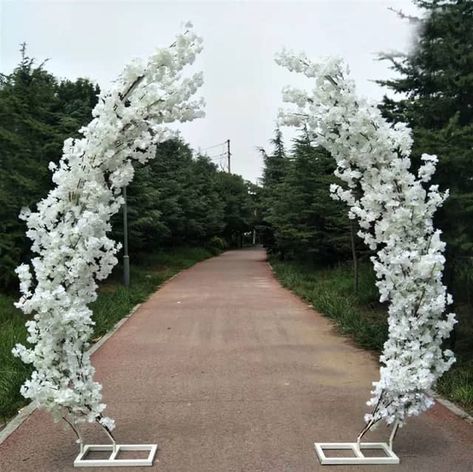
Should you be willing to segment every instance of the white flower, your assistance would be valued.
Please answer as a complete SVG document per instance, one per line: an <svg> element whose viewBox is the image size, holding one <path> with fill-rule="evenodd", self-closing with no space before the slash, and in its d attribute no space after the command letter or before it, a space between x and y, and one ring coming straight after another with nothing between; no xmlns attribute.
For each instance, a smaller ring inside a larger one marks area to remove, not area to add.
<svg viewBox="0 0 473 472"><path fill-rule="evenodd" d="M115 428L115 424L114 420L107 417L102 417L99 421L104 427L110 430L112 430Z"/></svg>

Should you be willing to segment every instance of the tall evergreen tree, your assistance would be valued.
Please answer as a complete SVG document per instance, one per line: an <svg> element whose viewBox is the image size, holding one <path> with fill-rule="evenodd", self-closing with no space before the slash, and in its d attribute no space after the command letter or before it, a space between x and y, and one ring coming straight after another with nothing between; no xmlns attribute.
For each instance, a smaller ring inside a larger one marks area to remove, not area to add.
<svg viewBox="0 0 473 472"><path fill-rule="evenodd" d="M46 195L51 185L48 167L49 162L57 162L61 156L64 139L75 135L78 129L91 119L91 110L95 104L98 87L84 79L60 82L44 69L44 64L36 65L34 60L26 55L25 44L21 50L22 56L19 64L10 75L0 74L0 267L0 285L10 285L14 279L13 270L28 252L28 244L25 237L25 226L17 219L22 206L31 206Z"/></svg>
<svg viewBox="0 0 473 472"><path fill-rule="evenodd" d="M350 229L344 205L332 199L329 192L330 184L336 180L333 174L335 167L334 161L328 153L319 147L313 147L305 133L295 142L291 157L287 163L286 173L279 184L274 186L267 219L273 227L276 246L281 254L287 257L295 257L318 262L331 262L348 257Z"/></svg>
<svg viewBox="0 0 473 472"><path fill-rule="evenodd" d="M225 226L225 205L219 194L217 180L217 176L219 172L216 165L211 162L206 156L199 155L187 169L187 173L185 181L184 191L182 198L185 214L185 223L183 235L183 240L199 244L207 241L213 236L221 234Z"/></svg>
<svg viewBox="0 0 473 472"><path fill-rule="evenodd" d="M274 137L271 141L273 148L272 152L268 153L264 148L260 148L264 164L262 182L261 201L262 207L261 231L261 235L263 243L268 250L272 251L276 249L276 243L274 237L274 228L271 227L269 211L273 206L275 193L278 185L282 182L286 174L288 166L288 159L285 151L281 129L276 128Z"/></svg>
<svg viewBox="0 0 473 472"><path fill-rule="evenodd" d="M224 206L224 225L222 234L226 241L234 246L241 246L243 241L243 234L253 229L256 207L252 195L255 189L251 183L245 181L241 176L224 172L219 172L217 176L217 191Z"/></svg>
<svg viewBox="0 0 473 472"><path fill-rule="evenodd" d="M264 162L263 177L262 179L264 188L269 189L281 182L285 175L287 162L285 149L284 148L282 133L280 129L276 127L274 138L270 141L273 147L273 151L270 155L262 148L260 150L263 156Z"/></svg>
<svg viewBox="0 0 473 472"><path fill-rule="evenodd" d="M219 199L216 180L217 168L204 156L193 157L191 147L178 138L160 144L157 148L156 157L144 166L137 169L135 177L128 190L128 208L129 216L130 248L136 251L151 250L162 245L197 244L206 241L213 235L220 234L223 228L223 203ZM121 238L120 224L117 220L116 238Z"/></svg>
<svg viewBox="0 0 473 472"><path fill-rule="evenodd" d="M464 0L416 0L423 14L419 22L417 45L409 55L398 57L389 57L393 69L399 74L400 78L379 82L396 93L394 98L385 97L382 108L385 115L394 121L407 121L413 129L414 141L413 155L414 167L418 165L420 155L425 152L439 154L439 163L434 181L442 188L450 188L450 196L438 217L440 227L444 230L449 249L448 258L451 264L457 255L473 255L473 20L473 2Z"/></svg>

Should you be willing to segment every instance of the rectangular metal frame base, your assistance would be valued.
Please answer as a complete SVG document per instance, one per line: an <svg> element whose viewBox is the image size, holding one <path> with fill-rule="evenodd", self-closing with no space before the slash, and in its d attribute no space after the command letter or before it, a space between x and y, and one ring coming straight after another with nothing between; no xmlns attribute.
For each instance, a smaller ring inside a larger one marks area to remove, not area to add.
<svg viewBox="0 0 473 472"><path fill-rule="evenodd" d="M74 461L74 467L108 467L127 466L129 467L152 466L157 450L157 444L144 445L144 444L137 445L123 444L125 445L116 444L115 447L111 444L107 444L105 445L84 445L81 451ZM118 454L122 451L148 451L148 456L143 459L117 459ZM87 454L95 451L110 451L110 457L106 459L86 459Z"/></svg>
<svg viewBox="0 0 473 472"><path fill-rule="evenodd" d="M360 443L359 448L356 442L350 443L314 443L316 453L321 464L324 465L359 465L392 464L399 464L400 462L399 458L392 450L387 443ZM327 457L324 452L324 450L351 450L355 457ZM373 457L368 457L363 454L363 449L378 449L383 451L386 455Z"/></svg>

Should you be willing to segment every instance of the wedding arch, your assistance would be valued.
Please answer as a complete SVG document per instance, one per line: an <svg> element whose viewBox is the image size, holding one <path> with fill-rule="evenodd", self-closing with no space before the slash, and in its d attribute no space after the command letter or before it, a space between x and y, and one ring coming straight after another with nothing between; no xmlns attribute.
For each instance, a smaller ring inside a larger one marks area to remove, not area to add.
<svg viewBox="0 0 473 472"><path fill-rule="evenodd" d="M188 121L203 116L203 100L194 98L203 81L201 72L186 76L185 72L202 49L202 41L187 23L186 31L178 35L171 46L157 50L146 62L135 61L128 65L110 90L101 94L90 124L80 130L82 138L66 140L59 165L50 164L56 186L33 212L25 208L21 216L26 222L35 258L17 268L22 296L16 305L32 318L27 323L29 346L17 345L13 352L25 363L32 364L34 372L21 388L22 395L51 413L56 420L64 420L77 435L81 450L75 465L81 465L85 455L94 446L84 446L80 431L81 423L97 422L111 439L110 459L89 465L122 465L116 458L120 447L113 438L114 420L104 415L100 383L94 381L94 371L88 350L93 329L92 312L88 306L97 297L97 281L105 279L115 265L120 245L108 238L110 219L123 205L122 191L133 178L133 161L144 163L154 157L156 145L176 135L166 124ZM375 254L372 259L381 301L389 303L389 336L381 356L380 380L375 382L366 423L355 443L317 443L316 448L322 463L335 463L325 456L324 448L344 447L354 450L356 463L395 463L399 461L391 449L396 430L411 416L420 414L433 404L430 392L436 381L454 362L453 353L442 346L456 322L454 313L444 314L452 299L442 281L445 245L433 225L434 213L448 195L428 184L436 168L437 156L422 155L423 164L415 175L410 169L411 132L404 124L389 125L376 107L357 97L346 67L341 60L332 59L322 64L313 63L306 56L283 52L276 58L279 64L314 81L316 87L310 92L287 88L283 99L294 107L281 115L285 124L298 126L304 124L316 143L329 151L337 163L336 174L344 185L331 185L331 194L349 205L349 218L359 220L359 235ZM364 434L382 420L394 427L389 443L360 443ZM384 458L366 458L361 451L367 445L384 449L388 456ZM147 461L131 460L129 465L151 465L157 445L144 445L149 454Z"/></svg>
<svg viewBox="0 0 473 472"><path fill-rule="evenodd" d="M456 322L454 313L444 314L452 299L442 281L445 243L440 240L441 230L433 228L434 213L447 197L449 192L440 192L437 185L428 185L436 168L437 156L422 154L422 164L416 174L412 171L410 157L412 142L410 129L403 123L392 125L385 120L377 107L358 97L347 67L341 59L332 58L322 63L312 62L306 55L283 51L275 57L278 64L313 81L315 86L310 92L287 87L283 92L283 100L291 104L288 110L281 112L282 123L294 126L305 125L315 143L325 148L335 159L337 166L335 173L343 185L333 184L330 188L333 197L346 203L349 207L348 218L357 220L360 228L358 234L375 254L371 259L376 275L381 302L388 302L389 335L380 358L380 380L374 383L373 397L367 403L373 409L365 417L366 425L354 443L315 443L316 451L323 464L394 463L400 462L392 449L392 442L398 428L411 416L418 415L433 405L431 390L441 375L449 369L455 360L452 352L442 346ZM382 420L393 427L389 443L360 443L364 434ZM328 449L351 449L355 457L328 458L323 452ZM383 448L382 457L364 457L362 448Z"/></svg>
<svg viewBox="0 0 473 472"><path fill-rule="evenodd" d="M111 459L100 461L87 461L87 465L151 465L157 446L117 445L112 434L115 421L103 414L106 406L102 401L101 385L94 380L94 371L88 350L93 329L92 310L87 306L97 298L97 281L105 279L117 262L116 254L121 246L108 237L111 216L118 212L123 203L122 192L134 177L133 161L144 163L155 156L156 145L177 134L165 125L175 122L185 122L203 116L203 100L193 98L204 80L201 72L185 76L187 69L202 50L202 39L193 32L192 25L188 22L183 33L176 36L174 43L168 47L159 49L145 62L135 60L125 68L111 89L100 94L91 122L79 131L82 137L65 141L60 165L50 164L55 185L46 198L38 203L36 211L23 210L20 217L27 222L27 235L32 241L32 250L36 255L29 264L22 264L17 268L22 296L16 305L26 314L33 316L27 324L29 346L17 345L13 353L35 369L21 389L22 395L51 413L56 420L63 419L76 433L81 451L74 465L81 465L86 455L95 446L84 446L79 427L83 422L97 422L111 439ZM149 452L148 460L116 460L120 447L124 450L145 450ZM95 450L104 450L102 445Z"/></svg>

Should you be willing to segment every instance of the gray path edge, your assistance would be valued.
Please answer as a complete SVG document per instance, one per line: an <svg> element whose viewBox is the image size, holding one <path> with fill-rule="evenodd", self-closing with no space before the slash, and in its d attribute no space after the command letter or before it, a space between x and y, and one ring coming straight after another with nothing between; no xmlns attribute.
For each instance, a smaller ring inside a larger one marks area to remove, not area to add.
<svg viewBox="0 0 473 472"><path fill-rule="evenodd" d="M27 419L38 407L34 402L32 402L20 409L17 415L10 420L0 432L0 445L18 428L24 423ZM90 347L89 352L91 355L101 348L103 345L122 325L126 323L142 304L141 302L133 307L131 311L124 317L117 322L106 334L101 337Z"/></svg>
<svg viewBox="0 0 473 472"><path fill-rule="evenodd" d="M473 417L463 409L456 404L449 400L443 397L435 391L429 391L430 395L440 404L447 408L451 412L465 421L473 426ZM267 265L278 281L279 279L276 272L269 261L266 261ZM294 292L288 287L284 287L294 293L298 298L302 298ZM317 309L311 304L308 305L314 310Z"/></svg>
<svg viewBox="0 0 473 472"><path fill-rule="evenodd" d="M473 425L473 417L464 410L457 405L451 401L443 397L435 392L430 392L435 399L435 400L446 408L451 412L464 420L469 424Z"/></svg>

